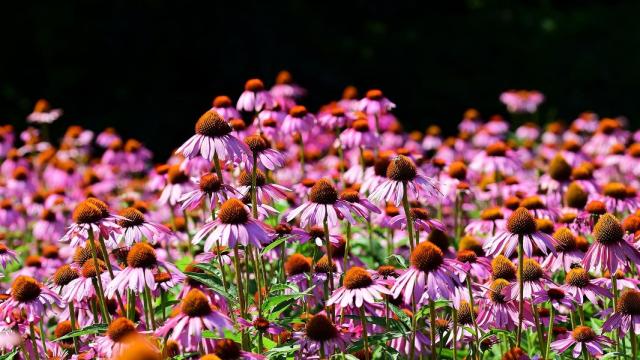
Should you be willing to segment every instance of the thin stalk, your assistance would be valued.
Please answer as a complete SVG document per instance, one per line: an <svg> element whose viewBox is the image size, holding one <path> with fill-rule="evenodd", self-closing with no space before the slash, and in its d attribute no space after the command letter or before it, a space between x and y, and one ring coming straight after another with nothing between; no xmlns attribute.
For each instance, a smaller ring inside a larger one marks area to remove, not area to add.
<svg viewBox="0 0 640 360"><path fill-rule="evenodd" d="M46 333L44 327L44 318L43 316L40 320L39 324L40 332L40 336L44 351L45 349L45 352L47 348L46 343Z"/></svg>
<svg viewBox="0 0 640 360"><path fill-rule="evenodd" d="M631 342L632 358L634 359L638 359L637 352L637 337L633 326L631 329L630 334L629 332Z"/></svg>
<svg viewBox="0 0 640 360"><path fill-rule="evenodd" d="M436 360L436 353L435 326L436 320L435 307L435 303L433 300L429 300L430 315L431 329L430 335L431 337L431 358L432 360Z"/></svg>
<svg viewBox="0 0 640 360"><path fill-rule="evenodd" d="M165 321L166 319L166 302L167 298L166 293L160 286L160 296L162 313L162 320Z"/></svg>
<svg viewBox="0 0 640 360"><path fill-rule="evenodd" d="M555 314L553 305L551 305L550 308L550 312L549 325L546 344L545 349L545 353L544 351L545 358L550 358L550 346L553 335L553 326Z"/></svg>
<svg viewBox="0 0 640 360"><path fill-rule="evenodd" d="M224 270L224 265L222 261L221 250L222 252L219 239L217 241L217 248L216 255L220 269L223 286L225 290L228 290L228 286L226 280Z"/></svg>
<svg viewBox="0 0 640 360"><path fill-rule="evenodd" d="M457 359L457 343L458 323L458 315L457 310L454 305L453 307L452 305L452 310L453 330L453 349L452 347L453 355L453 359Z"/></svg>
<svg viewBox="0 0 640 360"><path fill-rule="evenodd" d="M135 295L132 290L129 290L128 295L128 307L127 316L129 320L134 321L135 321L136 310L135 308L136 304L136 300Z"/></svg>
<svg viewBox="0 0 640 360"><path fill-rule="evenodd" d="M262 316L262 286L259 272L258 271L258 267L257 254L255 254L252 250L250 254L250 255L254 265L254 268L256 276L255 275L256 280L258 304L257 303L258 312L259 316Z"/></svg>
<svg viewBox="0 0 640 360"><path fill-rule="evenodd" d="M70 301L68 305L69 305L70 320L72 332L73 331L77 330L77 323L75 309L73 301ZM78 338L73 336L74 351L77 355L79 347L78 342Z"/></svg>
<svg viewBox="0 0 640 360"><path fill-rule="evenodd" d="M102 236L99 235L98 238L102 255L106 264L110 277L111 281L112 280L114 279L114 275L111 263L109 259L109 254L107 250L106 245ZM123 313L125 312L125 308L120 294L118 290L117 289L115 293L119 305L122 312Z"/></svg>
<svg viewBox="0 0 640 360"><path fill-rule="evenodd" d="M531 304L532 311L534 316L534 320L536 328L537 335L541 354L544 354L544 338L543 331L538 310L535 306L536 305Z"/></svg>
<svg viewBox="0 0 640 360"><path fill-rule="evenodd" d="M89 229L89 241L91 249L92 258L94 262L94 266L97 274L96 278L92 279L92 282L96 292L97 299L100 304L100 309L102 313L103 320L110 324L110 319L105 302L104 294L102 288L100 276L100 268L97 256L97 250L95 245L93 232L92 229Z"/></svg>
<svg viewBox="0 0 640 360"><path fill-rule="evenodd" d="M521 342L522 330L523 317L524 313L523 284L523 264L524 260L523 251L523 236L518 234L518 282L519 288L518 319L517 338L517 342L515 346L520 347Z"/></svg>
<svg viewBox="0 0 640 360"><path fill-rule="evenodd" d="M240 262L238 244L234 248L234 262L236 277L239 298L240 312L241 316L244 317L246 313L244 294L244 290L241 272L240 267ZM242 332L242 347L244 351L249 350L248 343L244 330Z"/></svg>
<svg viewBox="0 0 640 360"><path fill-rule="evenodd" d="M414 233L413 228L413 220L410 211L410 206L408 198L407 189L407 182L403 182L402 187L403 185L403 198L402 200L406 218L408 234L409 234L409 241L410 249L412 252L414 247L413 236Z"/></svg>
<svg viewBox="0 0 640 360"><path fill-rule="evenodd" d="M474 306L474 298L472 289L472 285L470 276L467 276L466 281L469 294L469 302L472 310L471 313L471 317L475 332L475 337L476 347L478 355L478 358L481 358L480 347L480 335L478 326L474 311L473 312Z"/></svg>
<svg viewBox="0 0 640 360"><path fill-rule="evenodd" d="M37 343L35 337L35 328L33 322L30 322L29 325L30 331L30 335L35 359L38 360L40 359L39 353L37 347Z"/></svg>
<svg viewBox="0 0 640 360"><path fill-rule="evenodd" d="M257 198L257 153L253 151L253 165L251 175L251 187L250 191L252 208L252 215L254 219L258 219Z"/></svg>
<svg viewBox="0 0 640 360"><path fill-rule="evenodd" d="M369 360L369 350L368 337L368 333L366 327L366 318L364 310L364 306L363 306L361 307L360 308L360 318L362 327L364 344L364 352L365 360Z"/></svg>
<svg viewBox="0 0 640 360"><path fill-rule="evenodd" d="M613 296L612 309L611 314L613 314L617 308L618 299L619 291L618 293L616 273L612 273L614 274L611 274L611 278L613 291ZM618 331L614 331L614 340L616 344L615 349L617 350L615 351L620 351L620 337Z"/></svg>
<svg viewBox="0 0 640 360"><path fill-rule="evenodd" d="M333 279L333 273L332 246L330 240L328 222L328 218L327 211L325 211L325 216L323 221L324 233L327 251L328 264L328 268L329 274L328 279L330 292L333 293L334 288Z"/></svg>

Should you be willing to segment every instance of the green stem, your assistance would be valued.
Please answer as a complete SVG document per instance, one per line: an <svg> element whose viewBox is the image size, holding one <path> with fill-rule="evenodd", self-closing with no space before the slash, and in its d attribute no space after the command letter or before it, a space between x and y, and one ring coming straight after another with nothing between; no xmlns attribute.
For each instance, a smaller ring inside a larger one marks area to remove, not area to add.
<svg viewBox="0 0 640 360"><path fill-rule="evenodd" d="M523 286L523 264L524 260L523 247L523 235L518 235L518 281L519 289L518 318L517 339L516 346L520 348L522 333L522 327L524 311Z"/></svg>
<svg viewBox="0 0 640 360"><path fill-rule="evenodd" d="M544 336L539 314L537 309L535 305L531 304L532 312L533 312L536 329L539 345L541 355L542 354L544 354Z"/></svg>
<svg viewBox="0 0 640 360"><path fill-rule="evenodd" d="M403 185L403 198L402 200L406 218L408 234L409 234L409 241L410 249L412 252L414 247L413 236L413 221L412 216L410 210L410 206L408 198L407 189L407 182L403 182L402 187Z"/></svg>
<svg viewBox="0 0 640 360"><path fill-rule="evenodd" d="M109 254L107 250L106 245L103 238L99 234L98 238L102 255L106 264L111 280L115 279L111 263L109 259ZM123 303L121 296L117 289L115 293L120 308L122 313L124 314L126 310Z"/></svg>
<svg viewBox="0 0 640 360"><path fill-rule="evenodd" d="M550 346L553 335L553 327L555 314L553 305L551 305L550 308L550 312L549 325L546 344L545 349L545 353L544 351L545 358L550 358Z"/></svg>
<svg viewBox="0 0 640 360"><path fill-rule="evenodd" d="M74 305L73 300L68 303L69 307L70 319L71 327L72 331L78 330L76 325L77 323L75 309ZM79 346L78 343L78 339L77 337L73 337L74 350L77 355L78 353Z"/></svg>
<svg viewBox="0 0 640 360"><path fill-rule="evenodd" d="M234 262L236 277L238 293L239 296L240 314L243 318L246 314L245 305L244 290L241 271L240 266L240 261L238 245L234 246ZM244 331L242 331L242 347L244 351L249 350L248 346L248 342Z"/></svg>
<svg viewBox="0 0 640 360"><path fill-rule="evenodd" d="M435 337L436 333L435 332L436 330L435 325L436 323L435 304L434 300L429 300L430 315L431 329L430 335L431 337L431 358L432 360L436 360L436 342Z"/></svg>
<svg viewBox="0 0 640 360"><path fill-rule="evenodd" d="M252 208L252 215L254 219L258 219L257 198L257 159L258 157L256 152L253 152L253 165L251 175L251 187L250 191Z"/></svg>
<svg viewBox="0 0 640 360"><path fill-rule="evenodd" d="M362 327L364 344L364 354L365 360L369 360L369 350L368 337L368 333L366 327L367 321L366 323L366 318L364 310L364 306L363 306L361 307L360 308L360 318Z"/></svg>
<svg viewBox="0 0 640 360"><path fill-rule="evenodd" d="M30 334L31 339L34 355L35 359L38 360L40 359L39 353L37 348L37 344L35 336L35 328L32 322L30 324L29 322Z"/></svg>
<svg viewBox="0 0 640 360"><path fill-rule="evenodd" d="M457 359L457 343L458 323L458 315L457 310L454 305L453 307L452 305L452 310L453 330L453 349L452 347L453 355L453 359Z"/></svg>
<svg viewBox="0 0 640 360"><path fill-rule="evenodd" d="M478 360L482 356L480 348L480 334L476 318L474 311L474 298L472 288L472 284L471 279L469 275L467 275L466 281L469 294L469 301L471 308L471 317L475 332L475 338Z"/></svg>
<svg viewBox="0 0 640 360"><path fill-rule="evenodd" d="M632 351L632 358L634 359L638 359L637 352L637 339L633 325L629 334L630 336Z"/></svg>

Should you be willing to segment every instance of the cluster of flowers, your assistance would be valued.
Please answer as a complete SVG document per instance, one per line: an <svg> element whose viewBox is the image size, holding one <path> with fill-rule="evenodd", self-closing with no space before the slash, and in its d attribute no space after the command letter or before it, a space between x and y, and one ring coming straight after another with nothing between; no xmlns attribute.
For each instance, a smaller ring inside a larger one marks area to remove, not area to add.
<svg viewBox="0 0 640 360"><path fill-rule="evenodd" d="M344 90L342 100L325 105L315 115L299 103L306 93L283 71L269 91L259 79L249 80L235 105L228 96L219 96L195 124L195 133L164 164L151 166L151 153L136 139L123 140L113 128L98 133L71 125L59 142L48 141L47 126L63 114L42 99L27 119L33 125L16 137L12 126L0 126L0 266L4 270L0 303L0 352L3 359L288 359L504 358L601 357L605 352L637 358L637 335L640 330L640 294L636 263L640 263L640 200L635 190L640 184L640 134L624 130L625 119L600 118L586 112L568 126L555 122L543 128L530 122L516 127L498 115L483 122L477 110L466 110L457 137L443 138L438 127L406 133L392 112L395 106L380 90L369 90L362 99L352 86ZM500 96L510 112L528 116L544 100L539 92L513 91Z"/></svg>

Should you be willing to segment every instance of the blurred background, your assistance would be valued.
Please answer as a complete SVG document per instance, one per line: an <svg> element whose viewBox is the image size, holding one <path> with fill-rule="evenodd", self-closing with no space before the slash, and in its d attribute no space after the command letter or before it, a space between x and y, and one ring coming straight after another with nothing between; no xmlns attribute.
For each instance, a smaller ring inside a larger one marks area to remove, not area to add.
<svg viewBox="0 0 640 360"><path fill-rule="evenodd" d="M423 9L423 1L396 2L363 0L335 2L317 1L262 1L254 0L215 2L108 1L98 2L71 0L58 2L14 1L0 4L2 48L0 59L0 123L11 123L21 129L37 98L48 98L54 107L62 107L66 114L53 125L54 134L75 123L98 131L113 125L125 136L138 138L162 158L191 135L198 116L209 108L214 95L226 94L237 100L246 79L259 76L269 87L280 70L289 69L296 82L310 91L302 103L314 111L322 104L339 98L345 85L355 85L362 95L368 88L380 88L398 106L395 112L406 128L424 130L428 124L437 123L451 134L465 109L475 107L486 117L506 111L498 99L500 92L510 88L538 89L548 97L541 111L543 118L573 120L580 111L592 110L603 116L627 116L632 126L640 116L638 96L640 53L640 1L485 1L481 0L433 2Z"/></svg>

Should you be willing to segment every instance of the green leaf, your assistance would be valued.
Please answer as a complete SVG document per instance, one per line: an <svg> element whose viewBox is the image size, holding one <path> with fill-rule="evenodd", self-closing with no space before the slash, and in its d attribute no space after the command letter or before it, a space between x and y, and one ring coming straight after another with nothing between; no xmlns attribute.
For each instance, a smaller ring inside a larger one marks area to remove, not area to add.
<svg viewBox="0 0 640 360"><path fill-rule="evenodd" d="M197 357L201 354L197 352L191 352L189 353L182 354L172 357L171 360L181 360L192 359Z"/></svg>
<svg viewBox="0 0 640 360"><path fill-rule="evenodd" d="M280 355L285 355L292 354L300 349L300 345L296 344L285 344L285 345L273 348L266 353L267 357L270 358L273 356Z"/></svg>
<svg viewBox="0 0 640 360"><path fill-rule="evenodd" d="M186 272L185 274L190 278L195 280L205 285L218 293L224 297L232 303L232 304L236 302L236 296L225 290L222 284L221 280L212 274L204 274L200 273ZM235 287L230 286L229 291L235 290Z"/></svg>
<svg viewBox="0 0 640 360"><path fill-rule="evenodd" d="M396 305L389 303L388 305L389 307L394 313L398 318L402 324L407 328L405 329L411 329L411 320L407 314L398 307Z"/></svg>
<svg viewBox="0 0 640 360"><path fill-rule="evenodd" d="M97 334L106 332L108 325L100 323L102 324L96 324L88 326L82 329L70 332L63 336L54 340L54 341L58 341L72 338L90 334Z"/></svg>
<svg viewBox="0 0 640 360"><path fill-rule="evenodd" d="M262 256L273 249L277 247L287 240L288 236L284 236L279 238L268 245L260 252L261 257Z"/></svg>
<svg viewBox="0 0 640 360"><path fill-rule="evenodd" d="M394 265L394 263L399 267L405 270L408 266L407 262L405 258L397 254L392 254L385 259L386 262L391 265Z"/></svg>
<svg viewBox="0 0 640 360"><path fill-rule="evenodd" d="M19 349L15 349L9 353L4 354L0 356L0 360L10 360L14 358L17 354L19 351Z"/></svg>

